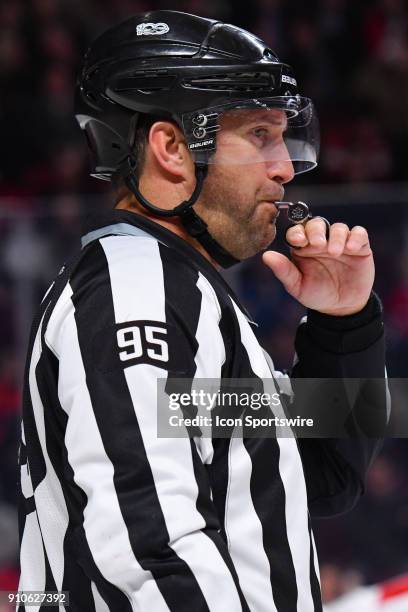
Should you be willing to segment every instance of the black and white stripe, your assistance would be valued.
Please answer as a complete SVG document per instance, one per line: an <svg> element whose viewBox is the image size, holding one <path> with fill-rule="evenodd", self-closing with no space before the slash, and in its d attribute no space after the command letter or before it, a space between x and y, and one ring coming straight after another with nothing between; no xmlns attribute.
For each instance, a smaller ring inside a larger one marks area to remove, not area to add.
<svg viewBox="0 0 408 612"><path fill-rule="evenodd" d="M70 609L74 612L139 611L170 612L316 612L321 610L317 560L310 524L304 469L295 437L271 439L238 438L158 438L157 433L157 380L180 376L193 381L208 377L222 384L224 377L272 378L275 374L256 339L247 316L226 284L209 263L179 238L131 214L116 210L110 222L95 228L83 238L84 250L60 275L43 300L32 334L26 373L20 465L21 474L20 532L21 536L21 590L70 590ZM169 350L169 361L150 359L120 360L116 331L141 322L155 322L165 332Z"/></svg>

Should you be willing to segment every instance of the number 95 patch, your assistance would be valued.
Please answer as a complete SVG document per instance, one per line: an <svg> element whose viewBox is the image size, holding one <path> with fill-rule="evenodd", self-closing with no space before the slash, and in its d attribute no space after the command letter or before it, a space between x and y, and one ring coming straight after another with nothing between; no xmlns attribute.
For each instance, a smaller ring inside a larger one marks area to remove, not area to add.
<svg viewBox="0 0 408 612"><path fill-rule="evenodd" d="M105 372L141 363L151 364L165 368L169 360L168 335L168 324L162 322L147 320L139 320L122 323L100 331L95 335L93 343L93 361L98 370Z"/></svg>

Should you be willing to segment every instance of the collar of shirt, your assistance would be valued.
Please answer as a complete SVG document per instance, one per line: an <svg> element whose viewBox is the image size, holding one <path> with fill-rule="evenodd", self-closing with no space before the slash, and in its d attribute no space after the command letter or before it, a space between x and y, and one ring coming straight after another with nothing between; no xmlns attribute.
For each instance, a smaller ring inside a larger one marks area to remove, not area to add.
<svg viewBox="0 0 408 612"><path fill-rule="evenodd" d="M92 242L108 235L133 235L137 236L148 235L155 237L158 241L170 248L174 249L186 259L214 285L222 288L236 303L252 325L258 326L249 313L242 305L230 286L214 266L197 250L193 246L171 231L145 217L133 212L121 209L114 209L102 215L86 218L84 226L84 233L81 239L82 249Z"/></svg>

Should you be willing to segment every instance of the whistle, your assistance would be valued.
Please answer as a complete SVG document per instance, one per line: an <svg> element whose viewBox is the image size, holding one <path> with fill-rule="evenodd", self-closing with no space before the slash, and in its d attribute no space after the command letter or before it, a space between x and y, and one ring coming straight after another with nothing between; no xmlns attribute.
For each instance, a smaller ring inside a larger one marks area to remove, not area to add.
<svg viewBox="0 0 408 612"><path fill-rule="evenodd" d="M301 201L295 202L278 201L274 203L277 208L279 212L283 209L287 209L287 217L290 222L294 225L301 224L305 224L313 216L310 211L308 205ZM329 221L325 217L318 217L323 220L326 226L326 239L329 240L330 230L330 225ZM285 237L285 242L292 248L297 249L301 247L295 247L288 242Z"/></svg>
<svg viewBox="0 0 408 612"><path fill-rule="evenodd" d="M278 201L274 203L278 210L287 209L287 216L289 221L294 224L301 224L305 222L312 217L308 205L301 201L295 202Z"/></svg>

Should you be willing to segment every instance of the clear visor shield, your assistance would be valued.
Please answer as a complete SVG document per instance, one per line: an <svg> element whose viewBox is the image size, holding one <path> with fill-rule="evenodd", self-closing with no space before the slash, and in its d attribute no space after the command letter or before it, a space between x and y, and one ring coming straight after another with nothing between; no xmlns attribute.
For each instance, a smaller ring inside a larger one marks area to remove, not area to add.
<svg viewBox="0 0 408 612"><path fill-rule="evenodd" d="M183 126L189 149L195 161L209 164L232 165L242 165L269 162L291 162L295 175L315 168L318 160L320 140L318 119L311 99L298 96L283 96L237 101L217 107L183 114Z"/></svg>

